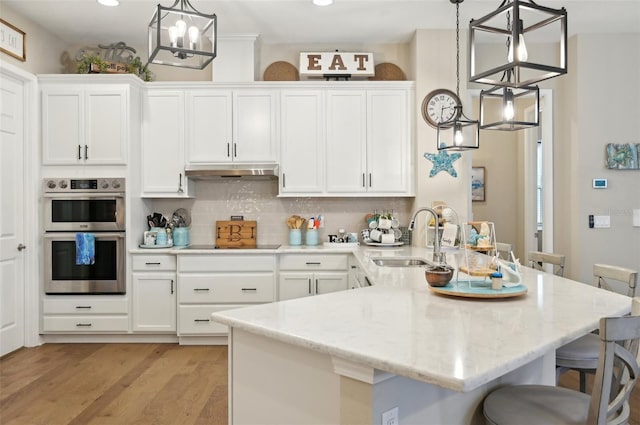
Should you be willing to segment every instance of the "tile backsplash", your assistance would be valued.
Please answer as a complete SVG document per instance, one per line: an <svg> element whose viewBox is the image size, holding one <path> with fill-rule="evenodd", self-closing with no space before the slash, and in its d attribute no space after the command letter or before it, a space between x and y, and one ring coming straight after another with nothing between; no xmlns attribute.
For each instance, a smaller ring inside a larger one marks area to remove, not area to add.
<svg viewBox="0 0 640 425"><path fill-rule="evenodd" d="M215 242L215 221L220 220L229 220L231 215L243 215L245 220L256 220L258 227L258 244L279 244L286 245L288 241L288 228L285 221L290 215L296 214L306 218L314 217L321 213L325 219L325 228L320 230L320 242L326 241L329 234L336 234L339 229L344 229L348 232L358 232L365 227L364 217L368 212L392 210L404 227L410 219L413 198L391 197L376 198L364 197L344 197L318 198L312 197L278 198L278 180L204 180L196 182L196 198L187 200L163 199L154 199L149 203L151 210L144 213L159 212L169 218L176 209L184 208L191 212L190 240L192 244L211 244Z"/></svg>

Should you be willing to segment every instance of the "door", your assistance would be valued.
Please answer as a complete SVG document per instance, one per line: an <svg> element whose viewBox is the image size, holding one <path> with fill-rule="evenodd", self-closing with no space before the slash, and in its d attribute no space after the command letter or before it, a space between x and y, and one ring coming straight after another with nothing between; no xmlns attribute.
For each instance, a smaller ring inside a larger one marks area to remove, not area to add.
<svg viewBox="0 0 640 425"><path fill-rule="evenodd" d="M186 118L188 122L186 148L187 164L222 162L228 162L232 160L233 150L232 119L232 91L223 90L195 90L188 92Z"/></svg>
<svg viewBox="0 0 640 425"><path fill-rule="evenodd" d="M314 274L315 286L315 294L323 294L341 291L348 289L348 272L323 272Z"/></svg>
<svg viewBox="0 0 640 425"><path fill-rule="evenodd" d="M24 180L23 171L25 142L23 121L24 83L0 73L0 103L2 107L0 122L0 181L4 184L0 184L0 357L25 345L24 325L25 287L25 277L23 247L23 206Z"/></svg>
<svg viewBox="0 0 640 425"><path fill-rule="evenodd" d="M407 92L402 90L394 90L382 91L368 91L367 96L367 166L368 174L367 191L373 193L406 193L409 189L409 149L410 145L408 129Z"/></svg>
<svg viewBox="0 0 640 425"><path fill-rule="evenodd" d="M176 331L176 279L175 274L165 274L159 273L139 274L133 274L133 331L156 332L167 332L171 333Z"/></svg>
<svg viewBox="0 0 640 425"><path fill-rule="evenodd" d="M279 278L279 295L278 300L282 301L283 300L305 297L312 295L314 288L312 287L313 275L308 273L285 272L281 272Z"/></svg>
<svg viewBox="0 0 640 425"><path fill-rule="evenodd" d="M85 134L84 159L87 164L107 164L111 165L126 164L128 143L128 101L127 90L120 88L92 88L86 90L85 103Z"/></svg>
<svg viewBox="0 0 640 425"><path fill-rule="evenodd" d="M326 155L327 191L333 193L352 193L365 192L367 179L366 174L366 124L367 120L366 101L366 94L365 90L355 91L342 91L336 90L327 92L327 128Z"/></svg>
<svg viewBox="0 0 640 425"><path fill-rule="evenodd" d="M245 90L240 90L235 92L233 99L233 160L241 162L269 162L277 160L276 117L276 97L273 91Z"/></svg>
<svg viewBox="0 0 640 425"><path fill-rule="evenodd" d="M324 141L324 121L322 91L311 91L294 90L290 91L283 91L281 99L281 163L280 194L298 194L321 193L324 189L324 162L322 157Z"/></svg>
<svg viewBox="0 0 640 425"><path fill-rule="evenodd" d="M550 91L541 91L540 104L540 126L525 130L524 167L524 244L525 256L530 251L536 251L553 252L554 248L553 241L553 165L552 100ZM532 120L533 106L525 112L527 120Z"/></svg>
<svg viewBox="0 0 640 425"><path fill-rule="evenodd" d="M42 110L42 136L43 164L48 165L71 165L84 163L84 149L85 143L84 124L84 101L82 88L63 86L61 87L43 87L41 96Z"/></svg>

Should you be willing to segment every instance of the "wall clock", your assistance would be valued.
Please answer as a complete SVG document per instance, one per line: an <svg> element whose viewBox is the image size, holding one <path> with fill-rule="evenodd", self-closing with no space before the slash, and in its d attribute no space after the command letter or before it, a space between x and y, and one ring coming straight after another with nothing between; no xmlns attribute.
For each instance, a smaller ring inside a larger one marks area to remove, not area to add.
<svg viewBox="0 0 640 425"><path fill-rule="evenodd" d="M459 118L462 111L460 98L455 93L447 89L436 89L427 94L423 100L421 109L423 118L431 127L436 128L439 123L450 121Z"/></svg>

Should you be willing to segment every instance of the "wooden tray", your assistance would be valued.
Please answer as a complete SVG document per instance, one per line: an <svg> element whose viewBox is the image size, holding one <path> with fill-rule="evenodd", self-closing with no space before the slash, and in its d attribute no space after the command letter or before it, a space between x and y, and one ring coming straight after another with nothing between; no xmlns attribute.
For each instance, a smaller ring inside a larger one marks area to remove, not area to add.
<svg viewBox="0 0 640 425"><path fill-rule="evenodd" d="M216 246L220 248L255 248L257 244L257 221L216 221Z"/></svg>
<svg viewBox="0 0 640 425"><path fill-rule="evenodd" d="M467 274L471 276L489 276L496 271L496 270L489 268L479 268L475 269L473 268L469 271L467 267L465 266L460 266L459 269L462 272Z"/></svg>
<svg viewBox="0 0 640 425"><path fill-rule="evenodd" d="M428 286L432 291L439 294L467 298L477 298L492 299L511 298L521 296L527 293L528 289L525 285L520 285L512 287L504 287L498 291L491 288L491 282L481 283L473 280L470 287L469 282L462 280L457 281L453 281L443 287L436 287Z"/></svg>

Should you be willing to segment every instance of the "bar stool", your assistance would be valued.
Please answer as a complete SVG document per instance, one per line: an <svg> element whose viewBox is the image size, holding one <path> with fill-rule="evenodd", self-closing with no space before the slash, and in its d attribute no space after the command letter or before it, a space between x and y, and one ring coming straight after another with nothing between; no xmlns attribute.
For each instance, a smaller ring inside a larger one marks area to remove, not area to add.
<svg viewBox="0 0 640 425"><path fill-rule="evenodd" d="M530 251L528 254L528 258L531 267L537 270L541 271L545 271L544 264L553 264L553 274L563 277L564 272L565 260L565 256L560 254L540 252L538 251Z"/></svg>
<svg viewBox="0 0 640 425"><path fill-rule="evenodd" d="M630 414L629 398L638 378L640 367L637 360L638 342L640 338L640 316L624 316L626 317L604 318L600 319L600 344L602 356L599 358L593 392L591 396L577 391L555 386L535 385L510 385L502 387L490 393L483 402L483 413L487 423L496 425L516 423L520 425L535 424L586 424L591 425L628 423ZM633 301L640 306L640 298ZM628 373L628 379L622 379ZM614 363L621 368L614 368Z"/></svg>
<svg viewBox="0 0 640 425"><path fill-rule="evenodd" d="M580 392L586 392L586 373L595 373L598 363L598 359L600 347L600 342L597 334L590 333L570 343L563 346L556 350L556 366L558 369L558 375L569 370L575 370L579 372L580 380ZM638 276L638 272L634 270L610 265L599 264L595 264L593 268L594 280L594 284L600 288L612 290L612 284L607 280L612 280L626 283L628 287L627 295L634 298L636 289Z"/></svg>
<svg viewBox="0 0 640 425"><path fill-rule="evenodd" d="M496 250L499 255L500 253L500 258L501 258L507 261L511 261L510 257L513 249L512 245L513 244L496 242Z"/></svg>

